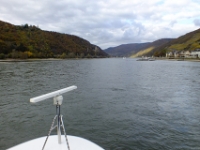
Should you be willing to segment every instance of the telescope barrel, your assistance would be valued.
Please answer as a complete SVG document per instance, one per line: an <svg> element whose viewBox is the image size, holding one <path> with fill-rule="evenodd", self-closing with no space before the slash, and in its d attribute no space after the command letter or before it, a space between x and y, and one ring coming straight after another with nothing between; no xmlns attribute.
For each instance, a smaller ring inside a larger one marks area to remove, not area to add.
<svg viewBox="0 0 200 150"><path fill-rule="evenodd" d="M77 87L77 86L74 85L72 86L58 90L53 92L49 93L39 96L32 98L30 100L31 103L36 103L47 99L61 95L67 92L71 91L78 88Z"/></svg>

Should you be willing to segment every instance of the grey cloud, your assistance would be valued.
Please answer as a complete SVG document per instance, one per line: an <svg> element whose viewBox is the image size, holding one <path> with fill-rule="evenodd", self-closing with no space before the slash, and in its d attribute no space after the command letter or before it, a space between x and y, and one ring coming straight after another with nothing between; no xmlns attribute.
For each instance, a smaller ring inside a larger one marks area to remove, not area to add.
<svg viewBox="0 0 200 150"><path fill-rule="evenodd" d="M182 30L185 26L180 26L181 33L176 30L180 22L178 17L175 18L165 17L174 13L178 13L183 10L171 6L177 5L171 1L161 1L158 6L158 0L147 1L141 0L136 0L132 1L128 0L114 0L116 1L108 0L100 0L96 1L92 0L80 0L76 1L68 0L61 0L57 1L53 0L39 0L41 1L29 0L26 1L22 0L2 0L0 7L0 20L6 21L15 24L24 24L26 23L34 25L38 25L41 29L77 35L99 46L103 49L112 46L116 46L125 43L131 43L144 41L149 42L160 38L177 36L179 34L184 34L185 30ZM195 19L193 23L197 26L200 26L200 20ZM194 2L192 6L199 4ZM169 30L164 28L169 26ZM181 0L180 5L183 3L185 5ZM194 7L191 9L195 11ZM188 7L192 7L190 6L188 3ZM186 12L182 12L184 15Z"/></svg>
<svg viewBox="0 0 200 150"><path fill-rule="evenodd" d="M200 26L200 19L196 19L195 18L194 23L196 26Z"/></svg>
<svg viewBox="0 0 200 150"><path fill-rule="evenodd" d="M172 26L173 26L178 22L174 20L175 21L171 21L169 25Z"/></svg>

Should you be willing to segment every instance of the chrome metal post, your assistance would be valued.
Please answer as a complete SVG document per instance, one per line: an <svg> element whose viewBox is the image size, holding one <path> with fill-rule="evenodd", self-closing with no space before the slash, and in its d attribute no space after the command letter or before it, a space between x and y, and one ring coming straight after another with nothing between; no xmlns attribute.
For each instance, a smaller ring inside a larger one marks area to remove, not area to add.
<svg viewBox="0 0 200 150"><path fill-rule="evenodd" d="M43 150L44 150L45 146L50 135L53 129L57 128L58 139L58 143L61 144L61 127L63 127L63 131L65 135L66 141L68 148L68 150L70 150L69 147L69 143L67 139L67 136L65 131L64 124L62 119L62 115L60 113L60 108L63 101L62 93L63 94L67 92L71 91L78 88L76 87L78 86L71 86L69 87L52 92L35 97L30 99L31 104L32 103L36 103L50 98L53 98L53 104L56 105L56 114L52 122L50 129L43 146L42 149ZM54 125L54 124L56 120L56 116L57 118L57 125Z"/></svg>
<svg viewBox="0 0 200 150"><path fill-rule="evenodd" d="M60 116L61 118L60 113L60 105L56 105L57 113L57 129L58 139L58 143L61 144L61 121Z"/></svg>

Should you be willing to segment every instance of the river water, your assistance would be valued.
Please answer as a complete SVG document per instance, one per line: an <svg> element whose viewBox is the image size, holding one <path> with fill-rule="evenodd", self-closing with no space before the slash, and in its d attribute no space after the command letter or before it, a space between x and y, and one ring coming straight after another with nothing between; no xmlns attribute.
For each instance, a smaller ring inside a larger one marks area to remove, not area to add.
<svg viewBox="0 0 200 150"><path fill-rule="evenodd" d="M171 149L178 150L193 150L200 149L200 63L196 62L176 61L137 61L134 59L81 59L77 60L45 61L4 63L0 63L0 149L6 149L20 143L39 137L47 135L53 118L55 114L55 107L51 99L35 104L29 102L30 98L73 85L77 85L78 89L70 92L63 95L64 99L61 109L67 134L82 137L91 140L107 150L147 150L151 149L158 150L167 150Z"/></svg>

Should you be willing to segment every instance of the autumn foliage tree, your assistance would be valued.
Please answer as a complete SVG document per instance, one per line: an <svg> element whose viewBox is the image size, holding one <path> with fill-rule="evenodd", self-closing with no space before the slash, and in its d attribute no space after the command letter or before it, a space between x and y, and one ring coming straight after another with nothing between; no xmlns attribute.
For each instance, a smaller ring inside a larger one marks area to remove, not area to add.
<svg viewBox="0 0 200 150"><path fill-rule="evenodd" d="M89 55L92 57L95 57L95 55L99 57L107 57L108 55L97 46L92 44L86 40L83 39L79 37L72 35L65 34L47 31L44 31L33 25L31 25L25 24L20 26L16 26L11 24L0 21L0 51L1 57L0 59L4 57L11 58L24 58L22 59L31 58L48 58L52 57L65 58L74 58L78 57L82 58ZM98 54L94 52L98 49Z"/></svg>

